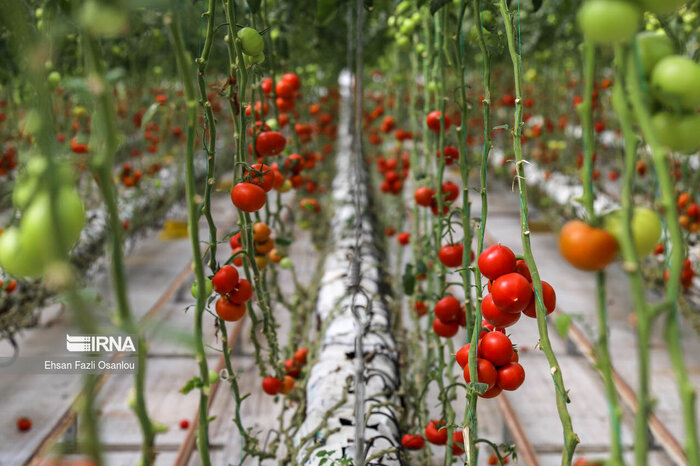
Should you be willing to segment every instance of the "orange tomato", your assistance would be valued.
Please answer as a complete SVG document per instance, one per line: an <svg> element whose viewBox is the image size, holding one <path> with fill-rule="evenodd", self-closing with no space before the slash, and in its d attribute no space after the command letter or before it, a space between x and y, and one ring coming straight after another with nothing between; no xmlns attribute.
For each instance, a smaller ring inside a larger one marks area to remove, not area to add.
<svg viewBox="0 0 700 466"><path fill-rule="evenodd" d="M571 265L582 270L591 271L601 270L615 259L618 247L615 238L605 230L592 227L579 220L571 220L564 225L559 236L559 247L563 256Z"/></svg>

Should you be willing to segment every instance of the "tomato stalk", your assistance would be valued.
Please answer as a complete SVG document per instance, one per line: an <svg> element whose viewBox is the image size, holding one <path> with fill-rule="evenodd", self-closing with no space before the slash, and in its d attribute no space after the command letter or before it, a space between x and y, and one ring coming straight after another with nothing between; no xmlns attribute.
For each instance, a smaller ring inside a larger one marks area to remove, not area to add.
<svg viewBox="0 0 700 466"><path fill-rule="evenodd" d="M535 292L537 321L540 338L540 345L545 354L548 361L556 392L556 402L564 436L564 448L562 454L562 465L570 465L577 445L580 441L573 429L571 418L567 406L569 402L568 392L565 388L561 368L552 348L547 326L546 313L542 299L542 285L538 270L532 252L528 222L528 210L527 189L524 176L524 161L522 151L522 109L523 105L522 84L522 65L520 53L515 42L515 31L511 13L505 0L499 0L499 9L505 25L508 47L513 68L516 98L515 102L514 125L511 131L513 139L513 147L515 156L518 190L520 198L521 226L521 237L524 259L530 271Z"/></svg>
<svg viewBox="0 0 700 466"><path fill-rule="evenodd" d="M674 198L674 191L667 161L669 154L660 143L651 123L651 118L643 90L644 82L636 54L629 53L624 63L627 81L628 98L632 105L633 111L644 137L651 149L652 159L658 179L661 196L661 204L670 238L670 252L669 277L666 283L666 297L662 302L652 306L649 318L649 331L652 323L651 319L662 312L667 312L667 318L665 336L669 351L672 366L679 385L680 397L683 408L686 453L689 464L700 464L700 446L698 440L697 421L695 412L696 392L689 379L683 356L678 305L680 290L680 278L684 252L683 235L680 226Z"/></svg>
<svg viewBox="0 0 700 466"><path fill-rule="evenodd" d="M598 335L596 346L596 352L597 366L603 378L610 417L610 461L612 465L625 465L622 457L621 426L622 409L621 409L613 378L613 370L609 346L605 272L601 270L596 272ZM582 175L583 187L583 202L590 224L598 226L600 221L594 209L593 170L594 137L593 118L593 111L592 107L595 75L595 46L587 40L584 44L584 83L585 87L583 101L578 107L583 129L583 146L584 154Z"/></svg>
<svg viewBox="0 0 700 466"><path fill-rule="evenodd" d="M202 463L206 466L211 464L209 449L208 426L208 401L210 388L208 365L203 341L202 320L207 298L206 291L206 284L202 256L199 245L199 213L195 199L196 193L194 167L194 161L197 115L197 106L190 62L183 41L180 22L177 16L170 14L163 18L171 34L171 38L175 51L177 64L184 84L187 116L187 145L185 165L186 169L186 193L188 209L188 227L192 250L196 284L197 288L194 321L195 358L199 366L201 383L199 403L199 418L197 430L197 441Z"/></svg>
<svg viewBox="0 0 700 466"><path fill-rule="evenodd" d="M214 175L216 151L216 124L211 104L207 97L205 75L213 42L216 5L216 0L207 0L207 11L202 14L207 18L204 44L200 56L194 61L198 64L197 81L200 98L199 102L205 113L205 137L208 141L205 147L207 158L207 171L202 212L207 222L209 231L209 268L213 274L218 270L216 257L217 245L217 229L211 213L211 193L215 180Z"/></svg>

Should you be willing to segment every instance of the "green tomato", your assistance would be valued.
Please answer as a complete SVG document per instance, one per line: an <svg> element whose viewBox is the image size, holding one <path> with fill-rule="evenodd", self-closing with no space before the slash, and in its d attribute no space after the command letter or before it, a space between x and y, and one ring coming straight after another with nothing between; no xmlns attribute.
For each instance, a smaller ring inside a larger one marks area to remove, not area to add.
<svg viewBox="0 0 700 466"><path fill-rule="evenodd" d="M205 287L206 291L206 295L207 297L211 294L213 290L213 286L211 280L207 278L206 277ZM198 286L196 281L194 281L191 286L191 294L196 300L198 291Z"/></svg>
<svg viewBox="0 0 700 466"><path fill-rule="evenodd" d="M61 76L59 72L55 71L53 71L48 75L47 79L48 83L53 87L57 87L61 80Z"/></svg>
<svg viewBox="0 0 700 466"><path fill-rule="evenodd" d="M683 114L675 114L665 111L659 111L652 118L652 124L655 133L661 143L676 152L691 153L695 152L700 146L700 114L695 113Z"/></svg>
<svg viewBox="0 0 700 466"><path fill-rule="evenodd" d="M0 237L0 266L8 275L19 277L28 277L35 278L40 276L43 271L43 262L41 257L37 253L36 249L30 249L25 251L21 243L21 236L19 228L15 227L9 227Z"/></svg>
<svg viewBox="0 0 700 466"><path fill-rule="evenodd" d="M495 18L493 14L490 10L485 10L481 13L481 17L482 23L485 28L492 29L496 26Z"/></svg>
<svg viewBox="0 0 700 466"><path fill-rule="evenodd" d="M250 66L251 65L262 63L265 59L265 54L261 52L260 54L254 56L248 55L244 55L244 60L246 65Z"/></svg>
<svg viewBox="0 0 700 466"><path fill-rule="evenodd" d="M411 6L411 2L407 0L402 0L397 6L395 10L396 14L400 14L408 10Z"/></svg>
<svg viewBox="0 0 700 466"><path fill-rule="evenodd" d="M635 207L633 210L633 215L631 227L636 254L640 257L644 257L653 251L654 247L658 244L661 237L662 229L659 216L654 210L644 207ZM604 222L604 228L615 237L619 244L622 244L623 228L623 222L621 211L619 210L611 213L606 216Z"/></svg>
<svg viewBox="0 0 700 466"><path fill-rule="evenodd" d="M240 40L243 53L250 56L256 56L262 54L264 47L264 41L262 36L254 28L245 27L239 31L237 35Z"/></svg>
<svg viewBox="0 0 700 466"><path fill-rule="evenodd" d="M645 9L657 14L662 14L669 13L678 9L685 4L687 0L637 0L643 7Z"/></svg>
<svg viewBox="0 0 700 466"><path fill-rule="evenodd" d="M577 18L579 26L586 38L597 43L607 45L628 42L640 28L642 17L642 12L634 3L624 0L588 0L578 10Z"/></svg>
<svg viewBox="0 0 700 466"><path fill-rule="evenodd" d="M21 240L22 245L25 250L33 249L43 258L45 263L61 257L73 247L79 238L80 234L85 222L85 214L82 202L78 193L72 187L62 187L58 193L56 203L57 224L53 224L52 217L50 192L42 191L34 197L24 213L20 222ZM63 235L62 239L67 250L61 250L58 238L55 234L57 230Z"/></svg>
<svg viewBox="0 0 700 466"><path fill-rule="evenodd" d="M292 269L293 265L293 264L292 260L288 257L284 257L279 263L280 267L283 269L288 270Z"/></svg>
<svg viewBox="0 0 700 466"><path fill-rule="evenodd" d="M649 76L657 63L662 59L674 53L673 43L666 35L649 31L637 34L637 42L639 49L639 56L646 75Z"/></svg>
<svg viewBox="0 0 700 466"><path fill-rule="evenodd" d="M214 370L210 369L208 374L209 382L210 385L215 383L219 381L219 373Z"/></svg>
<svg viewBox="0 0 700 466"><path fill-rule="evenodd" d="M657 63L651 74L651 85L657 96L665 103L672 106L678 105L685 110L696 111L700 106L700 66L687 56L673 55L664 58Z"/></svg>

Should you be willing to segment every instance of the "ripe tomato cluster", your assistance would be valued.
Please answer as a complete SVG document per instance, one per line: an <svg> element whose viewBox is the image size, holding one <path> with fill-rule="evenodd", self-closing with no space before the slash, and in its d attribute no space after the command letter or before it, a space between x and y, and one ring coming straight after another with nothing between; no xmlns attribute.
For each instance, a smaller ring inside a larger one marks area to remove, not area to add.
<svg viewBox="0 0 700 466"><path fill-rule="evenodd" d="M485 398L492 398L498 396L503 390L514 391L521 386L525 378L525 371L518 361L518 353L514 349L510 339L503 328L494 328L487 326L485 331L481 332L477 347L477 374L478 382L488 386L486 391L478 396ZM469 383L472 381L469 366L469 356L470 344L466 343L456 354L455 357L458 363L464 370L463 374L465 382Z"/></svg>
<svg viewBox="0 0 700 466"><path fill-rule="evenodd" d="M245 315L246 309L246 302L251 299L253 292L250 282L244 278L240 278L237 269L231 265L225 265L216 272L211 282L214 291L221 295L217 300L215 307L218 316L225 321L238 321Z"/></svg>
<svg viewBox="0 0 700 466"><path fill-rule="evenodd" d="M282 379L271 376L265 377L262 381L262 388L265 393L272 396L279 394L285 395L291 392L295 385L295 381L301 374L303 368L307 362L308 349L304 348L299 348L294 352L293 357L285 360L285 374Z"/></svg>
<svg viewBox="0 0 700 466"><path fill-rule="evenodd" d="M402 190L404 181L408 176L410 168L410 157L408 153L404 153L399 157L387 159L381 156L377 158L377 162L378 172L385 177L380 186L381 192L395 195L399 195Z"/></svg>
<svg viewBox="0 0 700 466"><path fill-rule="evenodd" d="M508 247L498 244L485 249L479 257L478 266L483 276L489 279L488 287L489 293L482 300L482 313L485 320L492 325L499 328L506 328L516 323L523 313L529 317L536 318L536 302L540 299L546 310L547 315L554 311L556 304L556 296L552 287L547 282L542 281L543 296L538 297L533 288L531 275L525 261L516 259L515 255Z"/></svg>
<svg viewBox="0 0 700 466"><path fill-rule="evenodd" d="M425 438L431 443L435 445L446 445L448 442L448 432L446 428L446 422L443 420L430 420L424 431ZM419 435L415 435L405 434L402 439L402 444L405 448L415 450L423 448L425 443L423 437ZM462 455L464 452L464 438L462 429L453 431L452 442L452 455Z"/></svg>
<svg viewBox="0 0 700 466"><path fill-rule="evenodd" d="M445 338L450 338L456 335L460 326L466 327L466 313L465 309L455 297L451 296L445 296L437 302L434 309L435 317L433 321L433 330L439 336Z"/></svg>
<svg viewBox="0 0 700 466"><path fill-rule="evenodd" d="M120 175L120 179L123 185L128 188L134 187L138 185L142 178L142 171L139 169L134 169L129 161L122 164Z"/></svg>

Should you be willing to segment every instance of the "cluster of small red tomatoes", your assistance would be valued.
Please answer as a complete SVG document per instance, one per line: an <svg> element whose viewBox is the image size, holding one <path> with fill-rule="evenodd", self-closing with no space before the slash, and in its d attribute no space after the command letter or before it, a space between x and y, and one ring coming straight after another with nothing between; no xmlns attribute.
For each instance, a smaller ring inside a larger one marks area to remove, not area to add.
<svg viewBox="0 0 700 466"><path fill-rule="evenodd" d="M215 292L222 296L217 299L215 307L217 315L223 320L231 322L240 320L245 315L246 309L246 303L251 299L253 292L250 282L244 278L240 278L238 270L233 265L223 265L216 273L212 279L212 286Z"/></svg>
<svg viewBox="0 0 700 466"><path fill-rule="evenodd" d="M266 204L266 193L273 189L283 192L302 188L309 194L323 190L312 180L301 175L302 170L312 170L317 162L323 160L324 156L318 152L302 155L296 153L289 155L282 166L275 162L269 165L263 163L264 158L276 156L284 151L287 141L283 134L270 128L263 120L270 108L266 102L258 102L246 108L246 115L255 117L256 122L248 130L248 134L255 142L249 146L249 152L258 156L258 163L251 166L252 170L246 171L242 180L233 187L231 194L232 202L243 212L256 212ZM329 113L321 113L320 104L312 104L309 108L309 113L318 117L314 124L296 123L293 128L301 143L310 141L314 132L334 138L337 130ZM281 112L293 111L301 84L300 79L293 73L287 73L275 84L276 104ZM303 199L300 207L317 212L321 208L315 200ZM271 78L265 78L262 83L263 95L271 96L273 84ZM279 119L280 126L284 128L289 122L289 117L284 112ZM328 145L323 148L324 153L332 152L332 146Z"/></svg>
<svg viewBox="0 0 700 466"><path fill-rule="evenodd" d="M294 353L292 358L288 358L285 362L285 374L282 379L270 376L264 378L262 382L262 390L269 395L274 396L280 394L287 395L294 387L295 381L301 374L303 368L307 362L308 349L304 348L299 348Z"/></svg>

